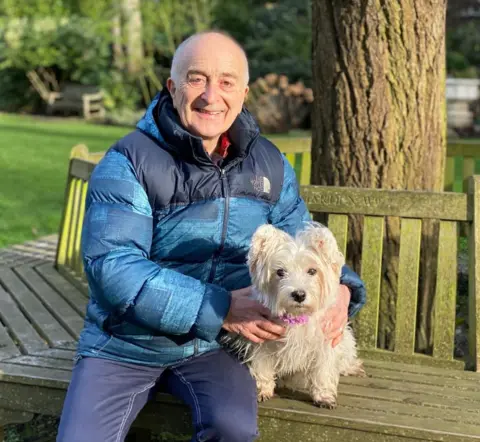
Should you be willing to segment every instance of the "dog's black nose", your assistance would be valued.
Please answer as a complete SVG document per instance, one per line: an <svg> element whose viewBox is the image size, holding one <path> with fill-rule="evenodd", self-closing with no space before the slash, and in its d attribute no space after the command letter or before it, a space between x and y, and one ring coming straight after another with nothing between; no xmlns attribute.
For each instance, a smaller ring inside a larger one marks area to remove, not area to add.
<svg viewBox="0 0 480 442"><path fill-rule="evenodd" d="M297 302L300 303L304 301L306 297L306 295L305 291L301 290L296 290L291 293L292 298Z"/></svg>

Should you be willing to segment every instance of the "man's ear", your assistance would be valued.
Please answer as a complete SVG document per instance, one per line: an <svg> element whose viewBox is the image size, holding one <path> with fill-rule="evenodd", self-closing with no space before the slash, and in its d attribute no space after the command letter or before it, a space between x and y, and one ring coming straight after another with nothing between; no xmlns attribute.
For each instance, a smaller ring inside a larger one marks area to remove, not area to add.
<svg viewBox="0 0 480 442"><path fill-rule="evenodd" d="M247 101L248 100L249 88L247 85L244 92L244 98L243 103L245 104Z"/></svg>
<svg viewBox="0 0 480 442"><path fill-rule="evenodd" d="M175 93L176 89L176 87L174 81L169 77L166 84L168 91L169 89L170 94L172 97L172 99Z"/></svg>

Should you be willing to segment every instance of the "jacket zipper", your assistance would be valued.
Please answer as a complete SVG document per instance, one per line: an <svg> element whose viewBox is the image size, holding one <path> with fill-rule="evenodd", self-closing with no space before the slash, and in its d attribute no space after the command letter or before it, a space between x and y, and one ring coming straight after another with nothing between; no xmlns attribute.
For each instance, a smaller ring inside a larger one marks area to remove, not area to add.
<svg viewBox="0 0 480 442"><path fill-rule="evenodd" d="M213 257L212 267L209 275L208 282L212 284L214 277L215 273L218 263L220 255L223 251L226 237L227 228L229 213L229 202L230 197L227 179L226 178L226 169L230 169L234 167L239 161L233 161L224 168L219 168L223 197L225 198L224 213L222 231L220 246L215 253ZM194 343L194 355L198 354L198 338L195 338ZM249 146L254 143L258 139L258 134L250 141Z"/></svg>
<svg viewBox="0 0 480 442"><path fill-rule="evenodd" d="M214 277L219 258L224 248L226 236L228 222L229 212L229 200L230 198L228 185L224 167L218 171L220 171L220 177L222 185L222 192L224 199L225 197L224 212L222 230L220 245L214 255L211 269L208 280L209 284L213 282ZM194 355L198 354L198 339L195 339L194 346Z"/></svg>

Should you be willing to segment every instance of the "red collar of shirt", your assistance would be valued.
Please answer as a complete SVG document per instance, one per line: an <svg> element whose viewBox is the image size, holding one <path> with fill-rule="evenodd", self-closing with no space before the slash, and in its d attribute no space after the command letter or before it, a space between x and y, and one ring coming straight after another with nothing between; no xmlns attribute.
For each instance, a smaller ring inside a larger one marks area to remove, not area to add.
<svg viewBox="0 0 480 442"><path fill-rule="evenodd" d="M228 153L228 148L230 147L231 143L231 142L227 134L228 133L223 133L220 137L220 141L219 145L216 150L216 153L222 157L222 158L226 158L226 157Z"/></svg>

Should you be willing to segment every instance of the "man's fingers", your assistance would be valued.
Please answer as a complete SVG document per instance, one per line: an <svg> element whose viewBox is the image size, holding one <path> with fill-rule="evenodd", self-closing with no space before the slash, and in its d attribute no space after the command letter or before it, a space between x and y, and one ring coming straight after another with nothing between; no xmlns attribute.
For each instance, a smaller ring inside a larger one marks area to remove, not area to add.
<svg viewBox="0 0 480 442"><path fill-rule="evenodd" d="M335 348L341 341L343 337L343 334L338 335L336 338L335 337L332 341L332 348Z"/></svg>
<svg viewBox="0 0 480 442"><path fill-rule="evenodd" d="M245 338L253 342L253 343L260 344L264 342L264 339L263 339L248 331L245 331L242 333Z"/></svg>
<svg viewBox="0 0 480 442"><path fill-rule="evenodd" d="M277 337L280 337L284 335L285 331L285 327L274 322L266 320L259 320L261 321L256 321L256 325L261 329Z"/></svg>

